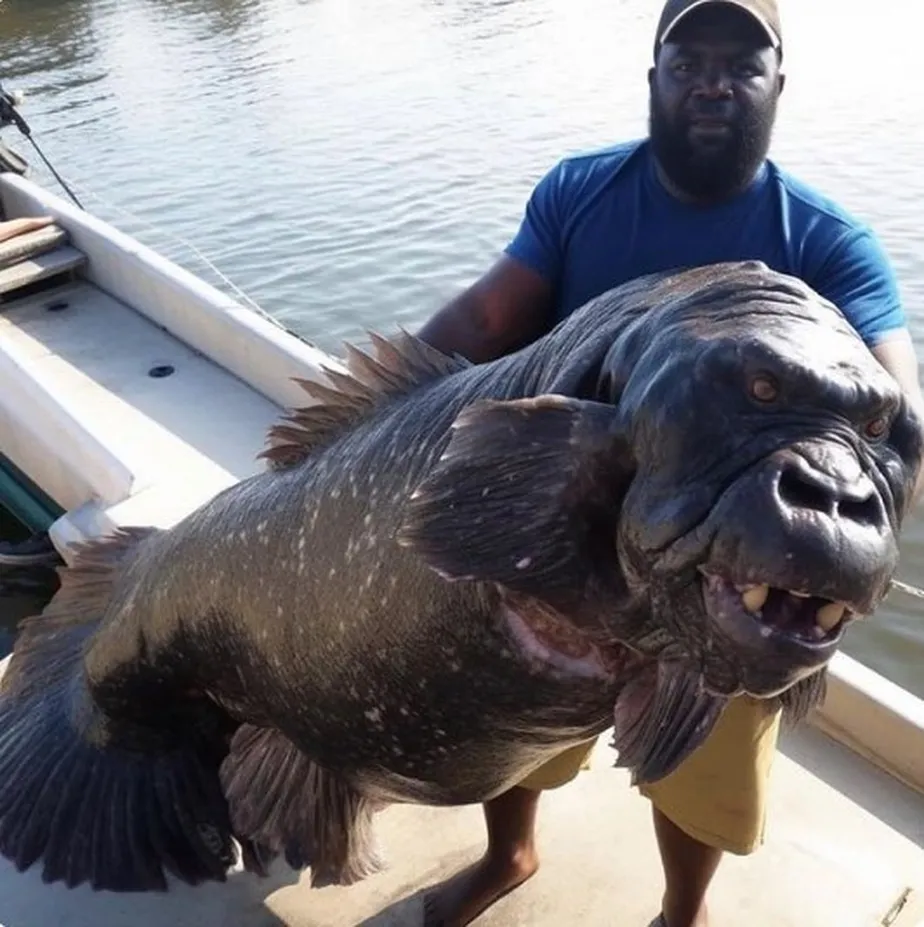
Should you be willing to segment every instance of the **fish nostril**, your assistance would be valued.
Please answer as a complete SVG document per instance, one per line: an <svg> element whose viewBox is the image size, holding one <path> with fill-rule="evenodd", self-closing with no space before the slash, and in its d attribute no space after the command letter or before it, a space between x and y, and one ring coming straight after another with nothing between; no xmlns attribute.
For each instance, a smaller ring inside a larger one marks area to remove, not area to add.
<svg viewBox="0 0 924 927"><path fill-rule="evenodd" d="M781 500L791 508L817 511L860 525L878 525L883 520L881 507L872 485L864 492L859 485L842 492L814 480L808 475L795 468L787 468L780 474L778 482L778 493Z"/></svg>
<svg viewBox="0 0 924 927"><path fill-rule="evenodd" d="M791 507L832 513L836 505L835 500L827 490L816 483L808 481L795 469L788 468L779 476L778 487L778 492L781 499Z"/></svg>
<svg viewBox="0 0 924 927"><path fill-rule="evenodd" d="M882 511L878 500L874 494L870 494L867 498L861 500L853 499L846 499L839 502L838 507L839 514L844 518L858 524L874 526L882 523Z"/></svg>

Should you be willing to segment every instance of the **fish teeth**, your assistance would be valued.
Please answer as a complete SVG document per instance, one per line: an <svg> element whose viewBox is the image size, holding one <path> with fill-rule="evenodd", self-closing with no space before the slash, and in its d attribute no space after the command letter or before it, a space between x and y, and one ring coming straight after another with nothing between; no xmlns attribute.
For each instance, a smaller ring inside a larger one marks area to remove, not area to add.
<svg viewBox="0 0 924 927"><path fill-rule="evenodd" d="M844 616L847 607L842 603L834 602L830 602L820 607L817 612L815 617L816 623L825 633L829 633L840 623Z"/></svg>
<svg viewBox="0 0 924 927"><path fill-rule="evenodd" d="M758 612L766 602L769 594L769 584L761 584L742 587L744 588L739 587L743 604L748 611L754 613Z"/></svg>

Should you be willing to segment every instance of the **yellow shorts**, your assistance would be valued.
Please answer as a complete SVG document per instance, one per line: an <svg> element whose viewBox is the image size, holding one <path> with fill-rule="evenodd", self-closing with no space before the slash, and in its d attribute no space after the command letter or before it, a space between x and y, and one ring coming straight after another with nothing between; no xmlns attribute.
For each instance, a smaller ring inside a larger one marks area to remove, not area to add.
<svg viewBox="0 0 924 927"><path fill-rule="evenodd" d="M768 711L767 704L746 696L732 700L709 738L675 771L660 781L639 789L659 810L682 830L700 842L739 855L746 855L756 850L764 841L768 781L779 735L780 711ZM538 791L556 788L574 779L582 769L588 769L596 739L568 749L535 771L520 783L521 787Z"/></svg>

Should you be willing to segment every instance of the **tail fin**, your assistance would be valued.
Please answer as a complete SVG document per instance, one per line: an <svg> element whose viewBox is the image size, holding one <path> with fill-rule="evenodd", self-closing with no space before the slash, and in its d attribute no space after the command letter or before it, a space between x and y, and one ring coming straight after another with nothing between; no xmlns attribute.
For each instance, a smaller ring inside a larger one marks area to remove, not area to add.
<svg viewBox="0 0 924 927"><path fill-rule="evenodd" d="M45 882L64 881L70 888L87 882L96 890L125 891L165 890L167 872L193 885L209 879L223 881L235 858L228 814L218 777L219 753L204 741L176 746L148 731L119 727L93 703L84 673L83 656L92 639L119 566L154 529L134 529L82 547L72 568L62 570L62 587L42 615L25 620L0 691L0 852L23 871L41 861Z"/></svg>
<svg viewBox="0 0 924 927"><path fill-rule="evenodd" d="M290 866L296 869L311 867L311 885L351 884L377 872L382 868L372 830L374 806L347 783L323 769L303 754L280 732L244 724L236 732L221 772L235 831L276 853L282 853Z"/></svg>

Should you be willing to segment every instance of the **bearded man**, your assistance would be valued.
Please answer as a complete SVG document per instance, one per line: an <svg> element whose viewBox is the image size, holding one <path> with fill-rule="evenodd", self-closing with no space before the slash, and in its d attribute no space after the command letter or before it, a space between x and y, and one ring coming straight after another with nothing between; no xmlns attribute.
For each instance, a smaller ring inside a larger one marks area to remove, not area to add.
<svg viewBox="0 0 924 927"><path fill-rule="evenodd" d="M598 294L643 274L708 263L754 258L803 280L837 305L921 413L924 404L918 384L917 364L892 268L872 231L840 207L766 158L783 84L780 17L774 0L668 0L657 25L653 67L650 71L650 137L562 160L541 179L529 198L520 229L493 267L428 321L419 335L435 347L482 363L524 346ZM745 696L734 699L708 741L674 772L641 792L650 800L666 885L655 927L707 927L706 892L724 853L751 854L763 843L768 776L778 739L779 714ZM484 807L488 836L488 849L482 861L432 891L426 901L427 924L461 927L536 872L535 820L541 792L570 782L586 764L594 742L562 755Z"/></svg>

